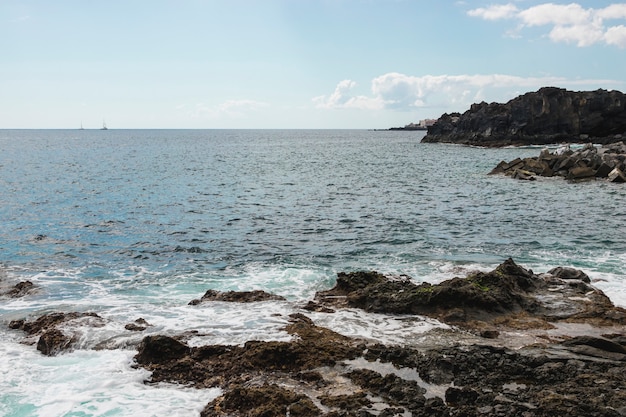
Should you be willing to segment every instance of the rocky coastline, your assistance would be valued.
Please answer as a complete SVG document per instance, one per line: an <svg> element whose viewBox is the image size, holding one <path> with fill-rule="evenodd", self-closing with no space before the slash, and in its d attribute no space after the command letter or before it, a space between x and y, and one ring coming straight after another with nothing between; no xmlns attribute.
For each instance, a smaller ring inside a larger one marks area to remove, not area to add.
<svg viewBox="0 0 626 417"><path fill-rule="evenodd" d="M626 310L613 305L603 292L592 286L592 278L580 270L559 267L538 275L508 259L491 272L474 272L436 284L416 283L408 276L387 276L373 271L338 274L334 288L318 292L313 299L290 315L285 331L293 336L290 341L249 341L240 346L222 345L188 346L188 334L170 336L149 333L136 347L135 366L152 371L148 383L168 382L201 388L220 387L223 395L207 403L200 416L408 416L625 416L626 408ZM386 345L367 339L344 336L314 323L311 314L332 314L345 308L392 315L417 322L427 316L449 325L426 333L421 343ZM33 320L13 320L8 326L25 334L24 342L35 344L42 354L56 355L72 349L82 326L101 326L104 319L94 313L50 313ZM212 302L263 302L276 298L264 292L222 293L210 290L200 299L189 303L199 309ZM145 331L150 325L139 318L128 331Z"/></svg>
<svg viewBox="0 0 626 417"><path fill-rule="evenodd" d="M422 139L422 143L452 143L475 146L492 147L557 144L562 143L588 143L605 144L621 141L626 131L626 95L621 92L602 90L576 92L554 87L544 87L535 92L530 92L515 98L506 103L489 103L483 102L474 104L463 114L458 113L444 114L429 128L426 136Z"/></svg>
<svg viewBox="0 0 626 417"><path fill-rule="evenodd" d="M552 152L547 149L542 150L538 157L533 157L521 159L517 158L509 162L501 161L489 174L503 174L519 180L536 180L535 176L551 177L558 176L573 182L579 182L600 179L615 183L626 183L626 146L622 141L615 143L598 147L592 144L588 144L576 151L572 150L569 145L559 148Z"/></svg>

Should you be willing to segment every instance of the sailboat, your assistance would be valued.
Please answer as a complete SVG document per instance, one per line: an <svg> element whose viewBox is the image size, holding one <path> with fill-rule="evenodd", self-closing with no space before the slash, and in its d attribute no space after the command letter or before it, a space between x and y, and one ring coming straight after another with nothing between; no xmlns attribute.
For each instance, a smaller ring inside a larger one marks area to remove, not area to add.
<svg viewBox="0 0 626 417"><path fill-rule="evenodd" d="M108 130L108 129L104 120L103 121L103 127L99 130Z"/></svg>
<svg viewBox="0 0 626 417"><path fill-rule="evenodd" d="M82 120L81 123L79 131L80 130L84 130L83 123L82 125Z"/></svg>

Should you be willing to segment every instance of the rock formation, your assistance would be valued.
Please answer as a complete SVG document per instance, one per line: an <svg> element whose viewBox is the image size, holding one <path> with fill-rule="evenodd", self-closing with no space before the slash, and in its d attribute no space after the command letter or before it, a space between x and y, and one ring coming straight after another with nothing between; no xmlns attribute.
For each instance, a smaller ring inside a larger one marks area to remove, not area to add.
<svg viewBox="0 0 626 417"><path fill-rule="evenodd" d="M589 144L577 151L571 150L569 146L560 148L553 152L546 149L542 151L538 157L527 158L523 159L518 158L509 162L501 161L489 174L504 174L520 180L535 180L535 175L550 177L555 176L560 176L575 182L593 180L597 178L616 183L626 183L626 146L622 141L599 147Z"/></svg>
<svg viewBox="0 0 626 417"><path fill-rule="evenodd" d="M174 336L151 333L145 336L137 346L136 365L152 372L148 383L168 382L200 388L219 387L222 395L206 403L200 417L253 417L287 415L294 417L437 416L598 416L617 417L626 415L626 310L615 306L602 292L591 285L591 278L582 271L571 268L555 268L543 274L536 274L508 259L491 272L474 272L433 285L415 282L408 276L390 277L374 272L339 273L335 288L321 292L300 312L292 314L284 330L293 337L288 341L249 341L242 345L215 345L193 346L187 343L189 332ZM425 315L444 321L451 325L433 331L428 341L403 345L382 344L369 339L345 336L318 325L304 313L329 314L341 308L355 308L374 313L396 315L402 320L422 320ZM8 326L38 337L37 348L44 354L57 354L70 347L78 335L65 332L81 324L98 325L104 320L92 313L50 313L32 321L16 320ZM248 297L234 292L225 298L246 302ZM133 324L144 329L150 326L144 319L137 319Z"/></svg>
<svg viewBox="0 0 626 417"><path fill-rule="evenodd" d="M190 301L189 305L197 305L202 303L211 301L234 302L247 302L274 301L285 301L284 297L269 293L261 290L247 291L231 291L223 292L210 289L206 291L204 295L199 299L195 299Z"/></svg>
<svg viewBox="0 0 626 417"><path fill-rule="evenodd" d="M473 104L469 110L462 114L456 113L442 115L428 131L422 142L429 143L441 142L490 147L518 145L591 142L604 144L622 140L622 135L626 133L626 95L618 91L597 90L593 91L576 92L554 87L544 87L535 92L526 93L505 103L483 103Z"/></svg>
<svg viewBox="0 0 626 417"><path fill-rule="evenodd" d="M590 279L584 272L570 268L556 268L540 276L519 266L509 259L492 271L472 273L465 278L454 278L438 285L416 284L408 276L388 277L375 272L339 273L335 288L318 293L305 309L328 312L346 307L381 313L408 315L424 314L436 317L477 334L477 342L469 344L443 343L438 347L425 349L413 346L391 346L343 336L314 324L312 320L302 314L294 314L285 330L295 337L291 342L250 341L241 346L218 345L190 347L181 339L164 336L146 336L138 348L136 363L152 372L151 382L167 381L200 387L222 387L223 394L206 405L200 417L289 415L294 417L385 416L544 416L555 415L616 417L626 415L626 375L623 371L626 360L626 310L615 307L603 293L590 285ZM571 337L548 332L561 322L592 324L606 334ZM502 345L511 335L522 332L542 332L541 342L513 350Z"/></svg>

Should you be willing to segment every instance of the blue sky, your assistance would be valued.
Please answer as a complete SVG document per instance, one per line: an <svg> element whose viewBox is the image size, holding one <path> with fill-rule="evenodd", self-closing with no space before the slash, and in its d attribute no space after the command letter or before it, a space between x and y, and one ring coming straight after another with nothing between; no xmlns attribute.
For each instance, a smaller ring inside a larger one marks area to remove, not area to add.
<svg viewBox="0 0 626 417"><path fill-rule="evenodd" d="M98 1L0 0L0 128L51 128L100 127L104 119L110 128L385 128L438 117L445 112L464 111L475 101L504 102L518 95L548 85L574 90L611 89L626 91L626 3L597 0L567 2L523 1L371 0L118 0Z"/></svg>

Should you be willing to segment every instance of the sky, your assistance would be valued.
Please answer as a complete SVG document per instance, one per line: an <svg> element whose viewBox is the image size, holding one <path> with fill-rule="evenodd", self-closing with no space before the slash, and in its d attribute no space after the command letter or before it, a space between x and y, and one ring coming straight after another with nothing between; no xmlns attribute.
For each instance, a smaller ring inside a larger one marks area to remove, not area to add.
<svg viewBox="0 0 626 417"><path fill-rule="evenodd" d="M105 121L109 128L272 129L312 128L329 129L382 129L439 117L444 113L463 112L474 102L505 102L521 94L549 85L578 91L601 89L626 91L626 3L598 0L560 1L508 0L471 1L433 0L122 0L93 1L75 0L0 0L0 128L100 128Z"/></svg>

